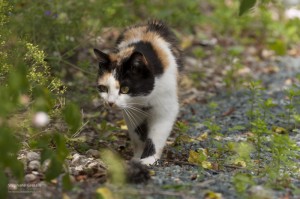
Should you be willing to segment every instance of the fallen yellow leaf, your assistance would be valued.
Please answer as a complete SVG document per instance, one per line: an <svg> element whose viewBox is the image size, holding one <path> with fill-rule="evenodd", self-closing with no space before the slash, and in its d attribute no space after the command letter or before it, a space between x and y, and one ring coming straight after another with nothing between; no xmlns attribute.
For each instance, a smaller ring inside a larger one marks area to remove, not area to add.
<svg viewBox="0 0 300 199"><path fill-rule="evenodd" d="M150 177L151 176L155 176L155 174L156 174L154 170L149 170Z"/></svg>
<svg viewBox="0 0 300 199"><path fill-rule="evenodd" d="M210 191L206 192L206 194L204 195L204 199L222 199L222 194L221 193L217 193L212 191Z"/></svg>
<svg viewBox="0 0 300 199"><path fill-rule="evenodd" d="M194 163L198 164L199 162L199 155L196 151L192 150L189 151L189 155L188 162L190 163Z"/></svg>
<svg viewBox="0 0 300 199"><path fill-rule="evenodd" d="M62 199L70 199L70 197L65 193L64 192Z"/></svg>
<svg viewBox="0 0 300 199"><path fill-rule="evenodd" d="M123 130L128 130L128 127L126 125L122 125L119 127Z"/></svg>
<svg viewBox="0 0 300 199"><path fill-rule="evenodd" d="M217 136L214 137L214 139L219 141L223 139L222 137L217 135Z"/></svg>
<svg viewBox="0 0 300 199"><path fill-rule="evenodd" d="M96 191L96 193L100 195L103 199L114 199L113 195L111 191L111 190L106 187L100 187L102 188L98 188Z"/></svg>
<svg viewBox="0 0 300 199"><path fill-rule="evenodd" d="M196 140L201 141L203 141L207 139L208 138L208 134L209 133L205 132L204 133L197 137Z"/></svg>
<svg viewBox="0 0 300 199"><path fill-rule="evenodd" d="M206 160L202 161L201 166L206 169L212 169L212 163L208 161L204 161Z"/></svg>
<svg viewBox="0 0 300 199"><path fill-rule="evenodd" d="M272 130L274 133L283 134L287 134L288 132L285 128L277 126L273 126L272 129Z"/></svg>
<svg viewBox="0 0 300 199"><path fill-rule="evenodd" d="M245 168L247 166L245 161L240 160L236 160L234 163L234 165L239 166Z"/></svg>

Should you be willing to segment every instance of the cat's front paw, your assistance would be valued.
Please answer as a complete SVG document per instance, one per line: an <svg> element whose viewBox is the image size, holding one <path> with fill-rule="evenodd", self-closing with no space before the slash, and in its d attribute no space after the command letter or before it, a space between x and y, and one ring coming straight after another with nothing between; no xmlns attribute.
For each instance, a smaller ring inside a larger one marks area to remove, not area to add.
<svg viewBox="0 0 300 199"><path fill-rule="evenodd" d="M155 157L153 156L149 156L151 157L144 158L140 160L141 163L145 165L149 165L147 166L153 165L156 161Z"/></svg>

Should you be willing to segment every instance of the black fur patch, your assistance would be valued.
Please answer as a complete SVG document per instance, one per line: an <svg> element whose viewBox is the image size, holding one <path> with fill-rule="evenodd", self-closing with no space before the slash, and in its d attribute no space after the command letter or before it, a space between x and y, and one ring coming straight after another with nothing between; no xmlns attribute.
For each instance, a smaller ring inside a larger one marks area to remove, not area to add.
<svg viewBox="0 0 300 199"><path fill-rule="evenodd" d="M97 49L94 49L94 52L97 57L97 59L99 63L98 78L102 76L105 72L109 72L108 73L112 72L112 70L116 68L116 63L111 61L108 54L105 53Z"/></svg>
<svg viewBox="0 0 300 199"><path fill-rule="evenodd" d="M141 41L131 45L135 47L135 51L142 53L145 57L148 63L148 65L151 70L155 76L160 75L163 73L163 65L157 54L152 45L150 42Z"/></svg>
<svg viewBox="0 0 300 199"><path fill-rule="evenodd" d="M155 78L153 73L149 67L144 63L140 61L139 53L134 53L131 57L126 59L122 62L122 66L118 67L117 68L117 78L119 82L121 87L125 86L129 87L129 90L128 94L131 96L136 96L147 95L153 91Z"/></svg>
<svg viewBox="0 0 300 199"><path fill-rule="evenodd" d="M147 140L146 138L145 146L144 150L141 156L141 159L146 158L155 154L156 150L155 152L155 147L151 139L149 137Z"/></svg>
<svg viewBox="0 0 300 199"><path fill-rule="evenodd" d="M147 120L144 120L140 125L136 127L135 132L138 134L141 141L145 142L147 138L148 134L148 129Z"/></svg>

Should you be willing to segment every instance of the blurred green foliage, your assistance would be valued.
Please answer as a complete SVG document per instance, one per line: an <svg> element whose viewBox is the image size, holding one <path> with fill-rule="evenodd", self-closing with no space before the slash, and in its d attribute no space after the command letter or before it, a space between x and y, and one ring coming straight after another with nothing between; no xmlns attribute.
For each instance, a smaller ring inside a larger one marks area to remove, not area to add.
<svg viewBox="0 0 300 199"><path fill-rule="evenodd" d="M91 63L90 59L78 60L78 55L83 49L87 49L94 45L93 39L100 35L102 30L106 27L123 27L151 19L160 19L165 21L182 34L193 33L197 40L213 36L221 39L226 37L235 39L233 47L216 46L215 54L226 52L233 57L241 57L244 50L243 46L253 43L265 45L279 55L284 55L289 47L300 40L300 36L297 29L300 25L300 20L285 20L282 6L276 7L278 16L276 20L268 8L278 2L267 0L258 3L254 0L248 1L244 0L220 1L210 0L206 1L194 0L183 1L177 0L161 1L157 0L149 1L137 0L129 1L117 0L113 1L105 0L62 0L31 1L27 0L0 0L0 146L0 150L3 154L0 158L0 191L0 198L6 197L8 177L12 173L17 179L22 180L23 174L23 165L17 158L18 151L23 147L22 139L29 136L28 144L32 149L41 150L41 162L50 161L49 168L46 172L46 180L50 180L60 175L64 168L65 160L70 152L66 145L72 134L76 133L82 124L82 120L79 105L64 100L66 87L60 77L67 76L62 71L69 67L73 67L81 71L86 71ZM296 155L281 144L289 143L288 147L295 145L287 136L275 135L271 137L273 144L270 149L274 155L272 164L277 169L267 172L271 179L277 180L272 177L285 167L275 163L286 162L289 168L294 165L289 161ZM31 118L37 111L43 111L50 115L51 119L63 119L68 126L70 134L51 129L45 133L31 124ZM267 131L264 118L256 119L264 114L255 111L255 104L259 104L258 88L253 83L252 88L252 102L253 106L250 112L257 147L262 145L261 135ZM252 176L239 174L234 178L239 192L243 192L246 186L253 183ZM115 182L124 182L124 171L118 169L122 167L117 157L106 161L118 165L111 170L118 171L111 179ZM248 164L249 149L245 145L240 145L238 155ZM213 118L206 124L215 135L221 130ZM225 84L231 85L239 65L228 73ZM70 180L65 173L63 180L65 189L71 189ZM206 54L201 47L193 51L198 57L202 57ZM182 131L187 131L186 125L182 123L177 123L177 127ZM293 106L289 106L290 114L297 118ZM212 103L211 107L212 114L216 112L217 105ZM204 157L204 153L195 153L194 158ZM244 14L256 4L256 8L252 13ZM114 156L108 151L105 156L109 157ZM24 127L21 132L17 133L20 126ZM108 127L103 127L102 131L107 131ZM91 66L90 71L96 71ZM205 35L208 31L212 35ZM294 104L291 97L290 104ZM196 79L202 75L196 75ZM256 148L257 152L261 150Z"/></svg>

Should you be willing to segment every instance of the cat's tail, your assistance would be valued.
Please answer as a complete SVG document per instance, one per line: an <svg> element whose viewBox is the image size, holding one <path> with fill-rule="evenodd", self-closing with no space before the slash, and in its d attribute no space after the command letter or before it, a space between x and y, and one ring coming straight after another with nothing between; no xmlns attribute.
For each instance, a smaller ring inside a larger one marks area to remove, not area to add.
<svg viewBox="0 0 300 199"><path fill-rule="evenodd" d="M149 168L145 165L141 164L140 162L135 160L132 160L128 162L126 172L127 182L132 183L144 183L148 181L151 177L150 176Z"/></svg>

